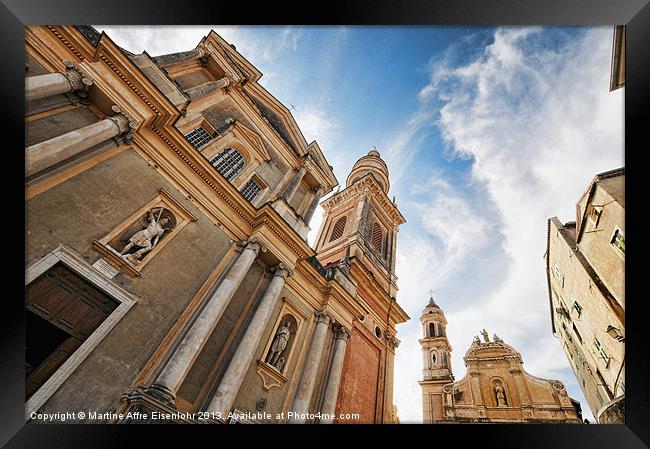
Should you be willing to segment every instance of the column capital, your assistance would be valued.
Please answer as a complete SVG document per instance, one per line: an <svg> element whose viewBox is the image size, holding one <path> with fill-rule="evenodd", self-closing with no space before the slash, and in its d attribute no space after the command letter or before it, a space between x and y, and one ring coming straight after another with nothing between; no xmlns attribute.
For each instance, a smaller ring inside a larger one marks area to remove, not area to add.
<svg viewBox="0 0 650 449"><path fill-rule="evenodd" d="M509 370L510 373L516 375L521 374L521 369L517 367L511 367Z"/></svg>
<svg viewBox="0 0 650 449"><path fill-rule="evenodd" d="M114 104L111 109L114 113L114 115L110 117L107 117L107 119L112 121L118 126L120 134L126 142L130 142L133 132L137 129L138 125L131 115L118 106Z"/></svg>
<svg viewBox="0 0 650 449"><path fill-rule="evenodd" d="M76 92L79 97L84 98L88 97L88 91L94 83L93 79L79 65L72 61L66 60L64 63L66 69L63 73L68 79L72 87L72 90Z"/></svg>
<svg viewBox="0 0 650 449"><path fill-rule="evenodd" d="M321 323L329 324L331 318L330 314L326 311L322 309L318 309L320 310L315 311L316 319L316 324Z"/></svg>
<svg viewBox="0 0 650 449"><path fill-rule="evenodd" d="M285 264L281 262L276 266L272 268L273 273L273 277L274 276L282 277L284 279L291 276L293 273Z"/></svg>
<svg viewBox="0 0 650 449"><path fill-rule="evenodd" d="M253 251L257 256L261 251L262 253L267 252L267 247L260 242L256 237L252 237L247 240L243 246L244 246L244 250L248 250Z"/></svg>
<svg viewBox="0 0 650 449"><path fill-rule="evenodd" d="M350 334L350 333L345 327L341 325L337 325L334 329L335 333L335 338L336 340L340 339L347 342L349 338Z"/></svg>
<svg viewBox="0 0 650 449"><path fill-rule="evenodd" d="M306 174L307 168L305 164L301 164L296 171L299 177L305 176L303 175Z"/></svg>
<svg viewBox="0 0 650 449"><path fill-rule="evenodd" d="M471 369L469 372L469 374L473 377L479 377L480 373L480 371L476 369Z"/></svg>

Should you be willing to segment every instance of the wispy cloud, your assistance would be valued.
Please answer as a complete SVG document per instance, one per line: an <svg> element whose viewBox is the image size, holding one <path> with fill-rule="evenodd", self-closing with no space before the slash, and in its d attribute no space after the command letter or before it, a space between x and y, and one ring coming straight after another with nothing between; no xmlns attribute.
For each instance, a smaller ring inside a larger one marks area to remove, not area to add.
<svg viewBox="0 0 650 449"><path fill-rule="evenodd" d="M558 342L551 335L543 260L546 218L555 215L566 221L574 218L575 202L594 174L623 165L623 97L620 91L609 93L608 86L611 40L611 28L586 29L582 32L533 28L506 28L495 31L493 40L475 60L461 66L452 66L443 61L430 65L431 81L420 90L418 97L424 110L428 107L438 110L437 126L448 147L449 154L469 159L472 179L483 187L487 199L495 206L492 214L474 218L461 199L452 196L421 205L422 229L449 242L446 253L455 261L443 271L451 280L443 289L438 299L447 312L449 338L454 349L453 362L457 379L464 374L462 357L472 338L483 327L498 334L522 353L528 369L535 375L561 379L568 384L571 393L580 397L573 375ZM420 420L420 391L400 385L412 385L421 369L420 360L399 356L399 361L405 364L396 374L397 403L405 419ZM422 279L430 280L441 263L429 255L438 252L434 238L414 246L412 237L400 239L400 259L409 262L398 265L398 274L408 279L410 272L422 273L421 264L433 267ZM468 273L476 270L476 256L464 246L463 237L481 247L490 249L481 253L482 264L487 270L501 249L507 257L497 256L502 277L495 282L476 282ZM410 324L400 331L405 341L415 344L420 328ZM459 224L470 223L479 232L466 234L455 229ZM458 294L469 290L461 282L471 285L475 293L470 303ZM449 190L442 181L438 181L441 194ZM430 251L423 257L421 247L428 247ZM408 311L418 317L421 311ZM401 303L412 301L401 296Z"/></svg>

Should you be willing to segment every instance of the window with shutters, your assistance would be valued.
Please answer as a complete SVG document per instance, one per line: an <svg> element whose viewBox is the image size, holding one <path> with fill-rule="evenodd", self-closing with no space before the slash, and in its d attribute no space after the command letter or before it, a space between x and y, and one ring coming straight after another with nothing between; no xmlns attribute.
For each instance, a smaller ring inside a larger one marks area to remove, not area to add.
<svg viewBox="0 0 650 449"><path fill-rule="evenodd" d="M250 179L241 190L242 195L246 198L246 200L252 203L253 201L258 195L263 188L257 184L254 179Z"/></svg>
<svg viewBox="0 0 650 449"><path fill-rule="evenodd" d="M240 152L234 148L229 147L224 149L213 158L210 162L216 169L221 174L228 180L230 180L240 172L244 168L245 162L244 158Z"/></svg>
<svg viewBox="0 0 650 449"><path fill-rule="evenodd" d="M331 242L338 239L342 237L344 232L347 219L347 217L342 217L336 221L333 227L333 228L329 241Z"/></svg>
<svg viewBox="0 0 650 449"><path fill-rule="evenodd" d="M212 136L207 132L203 126L199 126L191 131L186 135L184 136L187 141L191 143L194 148L198 149L212 140Z"/></svg>
<svg viewBox="0 0 650 449"><path fill-rule="evenodd" d="M376 250L380 252L382 251L383 235L382 231L378 223L374 223L372 228L371 241L373 246Z"/></svg>

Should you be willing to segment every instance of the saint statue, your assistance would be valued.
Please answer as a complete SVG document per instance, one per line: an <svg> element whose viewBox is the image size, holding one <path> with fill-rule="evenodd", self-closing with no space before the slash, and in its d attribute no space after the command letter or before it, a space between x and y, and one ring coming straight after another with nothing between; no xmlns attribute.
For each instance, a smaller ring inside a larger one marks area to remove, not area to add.
<svg viewBox="0 0 650 449"><path fill-rule="evenodd" d="M171 222L170 217L160 217L164 209L161 208L156 218L153 209L148 211L147 215L147 219L149 223L144 229L138 231L129 238L129 241L120 253L123 258L129 262L137 264L141 260L142 256L153 249L158 243L160 238L169 228L163 227ZM141 248L131 254L125 254L135 246Z"/></svg>
<svg viewBox="0 0 650 449"><path fill-rule="evenodd" d="M480 345L481 344L480 339L478 335L474 336L473 344L478 345Z"/></svg>
<svg viewBox="0 0 650 449"><path fill-rule="evenodd" d="M489 342L489 337L488 333L484 328L481 332L482 335L486 344L487 343Z"/></svg>
<svg viewBox="0 0 650 449"><path fill-rule="evenodd" d="M493 341L497 343L503 343L503 340L499 337L498 336L495 332L493 335Z"/></svg>
<svg viewBox="0 0 650 449"><path fill-rule="evenodd" d="M500 383L495 386L496 403L497 407L507 406L505 399L503 388Z"/></svg>
<svg viewBox="0 0 650 449"><path fill-rule="evenodd" d="M280 371L285 362L285 358L281 357L282 353L286 348L290 338L290 329L289 322L286 322L280 326L277 331L266 359L266 363L267 363L275 367Z"/></svg>

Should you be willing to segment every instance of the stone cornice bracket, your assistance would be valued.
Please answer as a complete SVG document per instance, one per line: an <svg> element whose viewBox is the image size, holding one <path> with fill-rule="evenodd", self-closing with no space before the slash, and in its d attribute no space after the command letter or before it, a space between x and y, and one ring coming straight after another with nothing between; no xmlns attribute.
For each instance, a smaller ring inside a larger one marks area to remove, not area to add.
<svg viewBox="0 0 650 449"><path fill-rule="evenodd" d="M345 341L348 341L350 334L350 332L342 325L339 325L334 328L335 333L335 339L341 339Z"/></svg>
<svg viewBox="0 0 650 449"><path fill-rule="evenodd" d="M256 237L251 237L246 241L245 248L243 249L248 249L254 251L257 256L260 252L264 253L268 251L267 247L260 242L259 241Z"/></svg>
<svg viewBox="0 0 650 449"><path fill-rule="evenodd" d="M66 60L64 63L66 69L63 73L67 78L72 86L72 90L82 99L87 99L89 90L94 85L94 81L81 66L72 61Z"/></svg>
<svg viewBox="0 0 650 449"><path fill-rule="evenodd" d="M128 143L132 143L132 136L135 131L138 127L138 123L133 118L130 114L126 113L123 109L116 105L113 105L111 109L115 113L112 117L107 117L108 119L113 121L119 127L120 133L120 138L124 140L124 142Z"/></svg>
<svg viewBox="0 0 650 449"><path fill-rule="evenodd" d="M198 58L201 65L203 66L207 65L208 61L209 56L210 57L211 53L207 46L205 44L201 43L197 46L196 50L198 51Z"/></svg>
<svg viewBox="0 0 650 449"><path fill-rule="evenodd" d="M386 340L386 344L388 345L390 349L394 350L398 347L401 342L401 341L396 338L393 332L387 330L384 334Z"/></svg>
<svg viewBox="0 0 650 449"><path fill-rule="evenodd" d="M277 266L272 268L271 270L272 270L274 276L279 276L285 279L288 277L290 277L293 273L285 264L281 262Z"/></svg>
<svg viewBox="0 0 650 449"><path fill-rule="evenodd" d="M321 309L316 311L315 310L316 320L316 324L323 322L327 324L331 320L331 316L330 315L327 311Z"/></svg>

